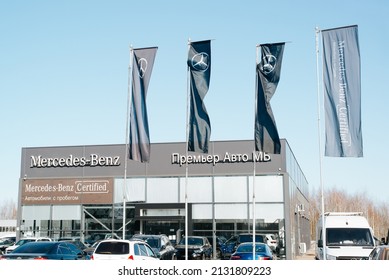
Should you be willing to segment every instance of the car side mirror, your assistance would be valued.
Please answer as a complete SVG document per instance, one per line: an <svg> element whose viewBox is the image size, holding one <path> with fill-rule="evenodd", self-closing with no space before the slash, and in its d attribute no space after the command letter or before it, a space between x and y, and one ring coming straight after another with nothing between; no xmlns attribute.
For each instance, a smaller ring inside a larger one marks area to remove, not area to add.
<svg viewBox="0 0 389 280"><path fill-rule="evenodd" d="M319 248L323 247L323 241L321 238L319 241L318 239L318 244L317 245Z"/></svg>

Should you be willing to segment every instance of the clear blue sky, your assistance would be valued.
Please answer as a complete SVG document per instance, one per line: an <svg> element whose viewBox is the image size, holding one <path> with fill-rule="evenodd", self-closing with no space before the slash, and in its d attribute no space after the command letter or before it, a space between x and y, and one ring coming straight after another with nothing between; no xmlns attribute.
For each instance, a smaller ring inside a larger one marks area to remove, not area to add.
<svg viewBox="0 0 389 280"><path fill-rule="evenodd" d="M364 146L364 158L323 158L323 182L325 188L336 187L351 193L365 192L371 198L380 202L389 203L389 181L386 175L389 169L388 129L389 111L388 69L389 61L388 49L389 43L388 28L389 2L385 0L267 1L258 0L246 1L185 1L159 0L131 1L127 0L109 1L92 0L40 1L3 0L0 4L0 92L2 97L0 119L2 129L0 155L1 193L0 200L17 200L22 147L66 146L75 145L118 144L125 142L129 53L130 45L136 48L159 46L148 92L147 106L152 142L166 142L185 141L187 79L186 64L188 38L193 41L212 39L212 70L210 88L205 100L212 127L211 140L253 139L255 74L255 45L262 43L288 42L285 49L280 84L271 102L280 136L287 139L312 189L319 187L319 166L315 26L324 29L358 24L362 69L362 127ZM323 123L320 133L325 132Z"/></svg>

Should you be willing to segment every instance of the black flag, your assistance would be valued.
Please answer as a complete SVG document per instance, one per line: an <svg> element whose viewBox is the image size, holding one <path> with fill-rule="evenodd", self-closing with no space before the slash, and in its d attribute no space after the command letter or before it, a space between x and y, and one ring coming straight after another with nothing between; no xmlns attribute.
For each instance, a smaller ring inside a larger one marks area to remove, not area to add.
<svg viewBox="0 0 389 280"><path fill-rule="evenodd" d="M146 103L146 99L147 91L155 58L157 47L152 48L134 49L133 54L132 81L132 97L130 113L129 138L129 159L130 159L142 162L148 162L150 157L150 142L148 121Z"/></svg>
<svg viewBox="0 0 389 280"><path fill-rule="evenodd" d="M278 43L276 44L267 44L261 45L261 61L256 66L256 87L257 91L255 121L255 150L275 154L280 154L281 148L280 140L273 114L270 104L270 100L274 94L278 84L280 76L283 52L285 43Z"/></svg>
<svg viewBox="0 0 389 280"><path fill-rule="evenodd" d="M208 147L211 131L209 116L205 107L203 100L208 91L210 81L211 65L211 50L210 41L191 42L190 45L187 62L190 75L190 111L189 124L188 147L188 151L208 153Z"/></svg>

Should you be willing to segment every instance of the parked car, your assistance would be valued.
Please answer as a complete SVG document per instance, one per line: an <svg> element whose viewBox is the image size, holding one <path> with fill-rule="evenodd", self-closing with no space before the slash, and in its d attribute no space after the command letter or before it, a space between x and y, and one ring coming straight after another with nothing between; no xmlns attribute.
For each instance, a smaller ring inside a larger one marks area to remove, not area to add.
<svg viewBox="0 0 389 280"><path fill-rule="evenodd" d="M205 260L206 259L211 259L212 257L212 247L207 237L193 236L188 236L188 259L196 260L199 259ZM185 249L186 239L184 236L180 241L175 247L176 251L177 259L185 259Z"/></svg>
<svg viewBox="0 0 389 280"><path fill-rule="evenodd" d="M27 243L32 242L50 241L53 241L50 238L46 237L40 237L38 238L32 237L30 238L23 238L21 239L13 245L6 248L6 254L8 254L12 252L18 247Z"/></svg>
<svg viewBox="0 0 389 280"><path fill-rule="evenodd" d="M64 242L73 244L79 249L85 253L85 254L90 256L90 254L88 254L88 250L86 249L90 248L84 244L84 243L77 239L65 239L67 238L58 240L60 242Z"/></svg>
<svg viewBox="0 0 389 280"><path fill-rule="evenodd" d="M4 254L7 247L11 246L15 244L15 242L7 238L3 238L1 239L0 240L0 254Z"/></svg>
<svg viewBox="0 0 389 280"><path fill-rule="evenodd" d="M91 257L91 260L159 260L159 259L152 249L146 242L139 240L126 240L110 239L102 240L97 246Z"/></svg>
<svg viewBox="0 0 389 280"><path fill-rule="evenodd" d="M155 235L143 234L136 234L132 236L131 240L142 240L146 242L153 250L158 257L162 260L172 260L176 259L175 249L168 237L164 234Z"/></svg>
<svg viewBox="0 0 389 280"><path fill-rule="evenodd" d="M241 243L237 248L235 252L231 255L231 260L253 260L253 242L244 242L246 243ZM269 246L267 244L260 242L256 242L255 245L255 260L273 260L274 258L273 253Z"/></svg>
<svg viewBox="0 0 389 280"><path fill-rule="evenodd" d="M225 237L223 237L215 236L216 242L216 259L225 259L225 256L227 251L227 247L225 242L227 241ZM213 244L214 239L213 236L207 236L207 238L210 244L211 244L212 250L212 252L214 247Z"/></svg>
<svg viewBox="0 0 389 280"><path fill-rule="evenodd" d="M242 233L238 235L237 244L238 245L240 245L242 243L249 242L253 242L253 234L251 233ZM266 243L267 245L267 239L266 235L262 234L256 234L255 237L255 242Z"/></svg>
<svg viewBox="0 0 389 280"><path fill-rule="evenodd" d="M232 254L235 250L236 248L237 240L238 236L236 235L232 236L224 243L225 247L224 258L229 259Z"/></svg>
<svg viewBox="0 0 389 280"><path fill-rule="evenodd" d="M102 240L98 240L84 250L87 254L91 256L95 250L97 246Z"/></svg>
<svg viewBox="0 0 389 280"><path fill-rule="evenodd" d="M370 260L389 260L389 245L379 245L374 248L370 254L369 257Z"/></svg>
<svg viewBox="0 0 389 280"><path fill-rule="evenodd" d="M275 234L265 234L265 235L267 239L267 244L273 251L274 252L278 251L278 249L277 249L279 245L278 239L277 238Z"/></svg>
<svg viewBox="0 0 389 280"><path fill-rule="evenodd" d="M235 252L237 248L241 243L252 242L253 242L253 234L251 233L242 233L238 235L236 246L235 248ZM267 244L268 242L266 235L262 234L256 234L255 237L255 242L258 242Z"/></svg>
<svg viewBox="0 0 389 280"><path fill-rule="evenodd" d="M225 257L229 258L236 250L238 246L242 243L247 242L252 242L253 240L253 234L251 233L241 233L241 234L233 236L225 242ZM268 240L267 237L263 234L256 234L255 241L256 242L266 243L266 245Z"/></svg>
<svg viewBox="0 0 389 280"><path fill-rule="evenodd" d="M16 243L16 236L14 235L4 235L6 236L2 236L1 239L6 239L10 240L14 243Z"/></svg>
<svg viewBox="0 0 389 280"><path fill-rule="evenodd" d="M29 242L19 246L11 253L0 256L0 260L64 260L85 260L85 254L74 245L64 242L43 241L41 242Z"/></svg>

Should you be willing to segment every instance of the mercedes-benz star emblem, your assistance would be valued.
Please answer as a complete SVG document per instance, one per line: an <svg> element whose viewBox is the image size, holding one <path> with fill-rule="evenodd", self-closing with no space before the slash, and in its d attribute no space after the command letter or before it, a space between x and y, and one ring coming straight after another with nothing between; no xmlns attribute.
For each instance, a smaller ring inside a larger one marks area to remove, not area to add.
<svg viewBox="0 0 389 280"><path fill-rule="evenodd" d="M263 57L262 64L262 69L261 69L265 74L269 74L270 73L275 69L277 60L275 56L271 55L265 55L267 56Z"/></svg>
<svg viewBox="0 0 389 280"><path fill-rule="evenodd" d="M143 78L146 72L148 63L146 59L144 58L142 58L138 61L139 75L142 79Z"/></svg>
<svg viewBox="0 0 389 280"><path fill-rule="evenodd" d="M209 67L209 56L207 53L203 52L197 54L192 57L191 62L193 68L198 71L205 72Z"/></svg>

